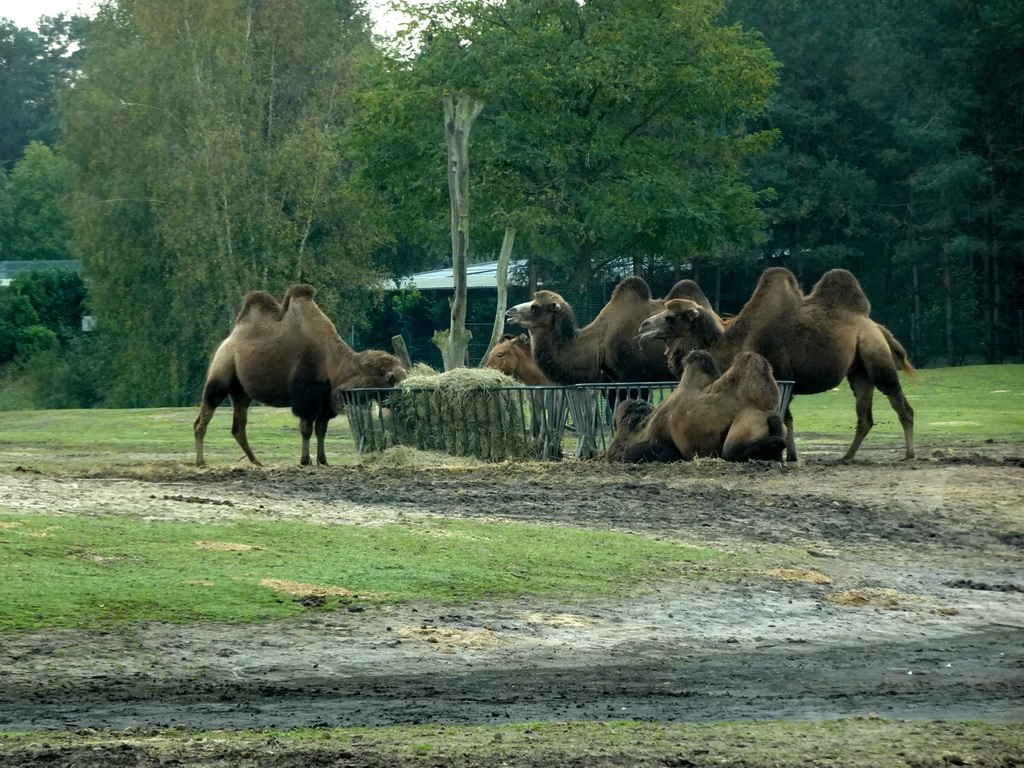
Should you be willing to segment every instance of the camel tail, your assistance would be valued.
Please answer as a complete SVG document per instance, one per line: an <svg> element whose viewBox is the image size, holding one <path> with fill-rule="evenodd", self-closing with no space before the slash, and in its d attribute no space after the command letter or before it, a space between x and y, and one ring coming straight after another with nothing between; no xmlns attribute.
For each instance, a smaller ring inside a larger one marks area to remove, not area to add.
<svg viewBox="0 0 1024 768"><path fill-rule="evenodd" d="M919 378L918 370L913 366L905 349L888 328L880 324L878 326L886 340L897 368L914 378Z"/></svg>

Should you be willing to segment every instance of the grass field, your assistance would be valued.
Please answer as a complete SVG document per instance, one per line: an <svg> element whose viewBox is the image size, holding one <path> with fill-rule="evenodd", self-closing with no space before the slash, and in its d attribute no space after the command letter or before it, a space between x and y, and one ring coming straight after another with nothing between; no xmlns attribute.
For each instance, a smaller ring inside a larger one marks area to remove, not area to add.
<svg viewBox="0 0 1024 768"><path fill-rule="evenodd" d="M54 465L52 455L61 454L60 468L87 471L95 467L135 466L142 462L194 462L193 423L199 408L160 408L124 410L61 410L0 412L0 470L28 463L42 471ZM951 445L1020 439L1024 432L1024 364L926 369L916 379L904 377L905 391L916 412L915 436L922 444ZM813 396L796 397L792 403L798 450L825 440L844 443L852 439L855 422L854 399L846 383L833 390ZM266 464L293 464L298 462L300 443L296 420L287 409L251 408L248 432L255 454ZM243 455L230 434L230 405L219 408L208 430L205 444L206 460L211 467L235 463ZM328 460L335 465L351 464L360 461L345 417L333 419L327 437ZM898 444L903 431L885 397L876 393L874 404L875 426L866 443Z"/></svg>

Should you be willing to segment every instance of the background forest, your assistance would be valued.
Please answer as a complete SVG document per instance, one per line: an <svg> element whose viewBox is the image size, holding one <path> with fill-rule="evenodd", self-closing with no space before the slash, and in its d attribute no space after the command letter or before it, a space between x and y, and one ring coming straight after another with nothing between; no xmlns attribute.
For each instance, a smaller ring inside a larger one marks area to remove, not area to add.
<svg viewBox="0 0 1024 768"><path fill-rule="evenodd" d="M507 227L517 229L514 258L525 261L529 279L565 294L587 321L623 273L641 272L659 293L680 277L696 277L721 312L737 312L765 266L787 265L808 289L829 267L848 267L859 277L873 303L873 317L895 331L917 365L1024 361L1024 4L1010 0L451 0L407 7L409 26L381 37L360 0L109 0L93 18L42 18L35 30L0 21L0 261L77 260L82 268L25 272L0 291L0 408L188 405L197 401L209 355L230 328L244 292L261 288L280 295L289 283L310 282L339 328L354 330L356 346L388 346L392 332L426 337L447 325L447 297L384 289L395 279L450 263L449 213L441 100L444 93L465 93L485 103L470 140L473 260L493 261ZM470 319L490 323L494 298L470 297ZM437 353L414 345L414 359Z"/></svg>

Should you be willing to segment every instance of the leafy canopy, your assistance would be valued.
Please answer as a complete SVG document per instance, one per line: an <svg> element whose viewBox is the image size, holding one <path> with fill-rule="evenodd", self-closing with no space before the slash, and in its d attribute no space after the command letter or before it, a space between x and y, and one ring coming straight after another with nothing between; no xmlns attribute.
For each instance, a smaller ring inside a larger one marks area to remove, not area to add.
<svg viewBox="0 0 1024 768"><path fill-rule="evenodd" d="M476 242L494 248L505 226L514 226L544 252L587 272L624 253L665 254L674 260L754 238L762 221L756 209L757 195L743 180L740 160L763 149L772 139L771 132L747 132L749 119L763 112L775 81L775 63L768 49L740 27L716 24L723 5L717 0L508 0L499 3L474 0L445 0L425 8L412 3L404 9L416 19L397 41L416 48L411 58L395 55L385 76L365 98L366 110L352 136L363 156L365 176L394 208L398 231L430 231L437 252L444 253L445 174L440 102L443 93L465 92L487 105L475 128L470 152Z"/></svg>

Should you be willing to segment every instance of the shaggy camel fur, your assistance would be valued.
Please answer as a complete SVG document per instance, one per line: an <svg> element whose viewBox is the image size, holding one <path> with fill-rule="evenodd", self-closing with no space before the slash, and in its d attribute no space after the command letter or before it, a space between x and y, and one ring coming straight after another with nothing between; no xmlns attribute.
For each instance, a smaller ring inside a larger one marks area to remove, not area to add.
<svg viewBox="0 0 1024 768"><path fill-rule="evenodd" d="M665 300L653 299L649 286L641 277L632 276L620 281L611 298L592 323L579 329L572 308L560 295L549 291L537 291L532 301L520 304L507 311L507 320L530 329L534 359L541 371L554 382L563 385L599 382L663 381L673 378L667 366L664 341L638 338L637 329L642 320L663 309ZM693 288L703 298L695 282L687 280L676 284L669 298L693 296Z"/></svg>
<svg viewBox="0 0 1024 768"><path fill-rule="evenodd" d="M772 268L764 272L755 291L738 316L727 324L708 309L686 300L667 302L665 310L643 322L640 329L643 336L669 340L670 348L681 350L704 349L710 351L719 366L727 366L741 351L755 351L767 357L778 380L794 380L793 394L814 394L834 388L846 377L856 398L857 425L854 439L842 460L852 460L873 425L872 402L875 387L886 395L903 428L906 459L914 458L913 422L914 412L902 390L898 370L914 373L905 350L887 329L869 318L870 304L855 277L848 270L834 269L823 275L810 294L804 296L794 275L784 268ZM788 407L785 415L788 460L797 460L791 413Z"/></svg>
<svg viewBox="0 0 1024 768"><path fill-rule="evenodd" d="M504 334L489 354L484 363L484 367L495 369L507 375L517 379L527 386L551 386L555 383L543 373L535 362L529 338L525 335Z"/></svg>
<svg viewBox="0 0 1024 768"><path fill-rule="evenodd" d="M711 355L702 349L687 354L679 386L656 408L643 401L632 400L622 403L616 411L616 433L606 452L607 459L630 463L663 462L702 457L720 457L729 461L768 460L781 462L785 445L783 422L777 411L780 394L769 364L761 355L749 352L739 354L725 374L721 376Z"/></svg>
<svg viewBox="0 0 1024 768"><path fill-rule="evenodd" d="M301 464L310 464L309 439L315 431L317 441L317 463L327 464L324 443L328 422L338 414L332 403L332 392L337 389L365 387L390 387L405 378L406 372L395 356L375 350L357 353L340 338L333 324L314 302L315 289L307 284L289 287L280 305L267 291L253 291L246 295L232 332L216 351L208 371L200 412L194 424L197 465L204 466L203 442L209 421L224 398L230 396L233 408L232 434L251 463L260 466L249 445L246 433L248 406L254 401L277 407L290 407L299 420L302 445Z"/></svg>

